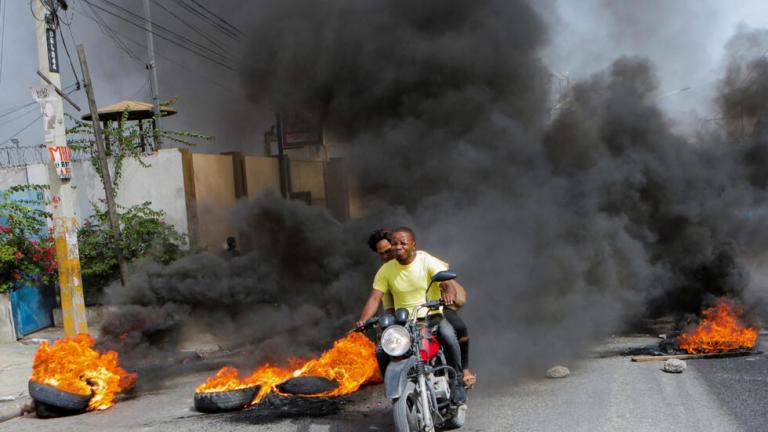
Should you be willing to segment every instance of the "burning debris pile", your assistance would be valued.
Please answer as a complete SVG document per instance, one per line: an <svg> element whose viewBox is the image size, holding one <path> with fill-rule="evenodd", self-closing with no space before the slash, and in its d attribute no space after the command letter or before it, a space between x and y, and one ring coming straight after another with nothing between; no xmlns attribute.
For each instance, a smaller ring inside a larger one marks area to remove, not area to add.
<svg viewBox="0 0 768 432"><path fill-rule="evenodd" d="M202 412L231 410L259 404L271 393L279 396L328 397L345 395L356 392L363 384L382 381L375 356L375 345L367 337L360 333L351 333L345 337L334 342L334 346L316 359L305 361L298 359L291 359L287 367L265 364L257 368L248 376L241 379L237 370L232 367L224 367L202 384L196 388L195 400L196 408ZM225 405L216 410L206 394L217 393ZM237 402L230 402L237 396Z"/></svg>
<svg viewBox="0 0 768 432"><path fill-rule="evenodd" d="M744 326L740 321L744 313L743 309L732 300L725 298L720 298L716 306L706 309L703 313L703 317L700 323L692 330L683 332L677 339L677 344L680 349L690 353L711 353L738 350L752 350L756 345L759 332L757 328Z"/></svg>
<svg viewBox="0 0 768 432"><path fill-rule="evenodd" d="M57 340L52 346L46 341L42 341L34 357L32 375L30 379L30 394L38 402L71 411L76 405L61 406L60 401L79 401L88 402L81 408L89 410L104 410L114 405L116 396L121 392L132 387L137 379L137 375L126 371L120 367L117 353L112 351L101 353L95 350L93 338L87 334L80 334L73 337L67 337Z"/></svg>
<svg viewBox="0 0 768 432"><path fill-rule="evenodd" d="M756 324L752 326L744 324L744 310L732 299L723 297L718 300L716 305L703 311L703 316L697 324L691 326L673 338L666 338L656 346L629 350L624 354L641 356L633 357L632 361L654 360L654 357L667 357L671 356L685 358L708 357L718 357L751 353L756 347L760 327Z"/></svg>

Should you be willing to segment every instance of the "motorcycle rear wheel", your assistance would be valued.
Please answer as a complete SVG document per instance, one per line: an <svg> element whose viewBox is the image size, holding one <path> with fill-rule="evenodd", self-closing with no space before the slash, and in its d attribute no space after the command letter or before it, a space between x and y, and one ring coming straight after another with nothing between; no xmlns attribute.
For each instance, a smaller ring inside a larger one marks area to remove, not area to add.
<svg viewBox="0 0 768 432"><path fill-rule="evenodd" d="M396 400L393 405L393 413L396 432L419 432L423 430L421 401L416 391L416 384L411 381L408 381L401 397Z"/></svg>

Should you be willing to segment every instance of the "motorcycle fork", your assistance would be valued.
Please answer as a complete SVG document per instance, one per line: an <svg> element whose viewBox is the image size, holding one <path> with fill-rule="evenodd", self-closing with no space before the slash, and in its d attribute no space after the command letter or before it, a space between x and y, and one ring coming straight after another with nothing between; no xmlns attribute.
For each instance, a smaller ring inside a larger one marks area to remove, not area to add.
<svg viewBox="0 0 768 432"><path fill-rule="evenodd" d="M434 431L434 423L432 418L431 411L430 390L427 385L426 378L425 366L423 362L419 362L417 365L417 380L422 407L422 412L425 430L426 432L430 432Z"/></svg>

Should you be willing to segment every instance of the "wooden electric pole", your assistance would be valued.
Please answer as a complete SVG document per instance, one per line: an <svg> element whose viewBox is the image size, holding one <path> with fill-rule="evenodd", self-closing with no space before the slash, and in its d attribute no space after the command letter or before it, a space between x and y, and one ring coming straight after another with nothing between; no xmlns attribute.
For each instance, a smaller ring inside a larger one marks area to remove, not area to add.
<svg viewBox="0 0 768 432"><path fill-rule="evenodd" d="M119 265L121 283L125 285L127 274L127 268L120 244L121 235L120 232L120 224L116 208L112 183L106 152L103 132L99 117L92 84L87 63L85 51L83 45L77 45L77 51L83 77L83 85L85 90L92 119L93 130L96 142L96 151L104 187L108 211L110 225L114 240L114 246Z"/></svg>

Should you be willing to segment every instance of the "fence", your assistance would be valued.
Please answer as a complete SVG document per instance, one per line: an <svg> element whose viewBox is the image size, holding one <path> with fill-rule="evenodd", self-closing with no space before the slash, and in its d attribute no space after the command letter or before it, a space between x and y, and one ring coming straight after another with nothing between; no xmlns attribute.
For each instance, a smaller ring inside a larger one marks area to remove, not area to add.
<svg viewBox="0 0 768 432"><path fill-rule="evenodd" d="M30 165L47 164L51 158L45 145L39 146L18 146L0 147L0 168L8 168L25 167ZM72 161L83 161L91 158L91 151L79 150L77 151L72 151Z"/></svg>

